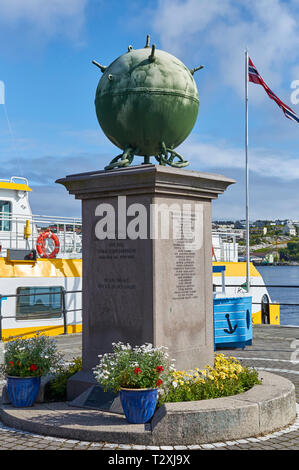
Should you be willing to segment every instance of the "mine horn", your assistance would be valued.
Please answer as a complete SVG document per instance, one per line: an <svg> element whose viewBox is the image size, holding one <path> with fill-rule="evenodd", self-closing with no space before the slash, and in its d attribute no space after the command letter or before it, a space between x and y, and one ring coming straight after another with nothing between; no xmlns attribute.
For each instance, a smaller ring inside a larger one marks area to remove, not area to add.
<svg viewBox="0 0 299 470"><path fill-rule="evenodd" d="M156 47L154 43L152 46L152 48L151 53L149 57L149 59L151 62L155 60L155 49Z"/></svg>
<svg viewBox="0 0 299 470"><path fill-rule="evenodd" d="M201 66L191 69L190 68L190 73L193 75L196 71L200 70L205 67L202 65Z"/></svg>
<svg viewBox="0 0 299 470"><path fill-rule="evenodd" d="M94 60L92 60L92 63L101 69L102 73L104 73L107 67L100 64L96 61Z"/></svg>
<svg viewBox="0 0 299 470"><path fill-rule="evenodd" d="M146 38L146 43L145 48L149 48L150 46L150 35L147 35Z"/></svg>

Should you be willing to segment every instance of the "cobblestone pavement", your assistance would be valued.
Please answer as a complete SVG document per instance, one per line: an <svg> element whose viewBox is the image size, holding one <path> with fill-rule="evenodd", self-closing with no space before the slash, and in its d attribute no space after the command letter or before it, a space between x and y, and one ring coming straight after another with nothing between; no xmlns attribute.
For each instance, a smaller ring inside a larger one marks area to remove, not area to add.
<svg viewBox="0 0 299 470"><path fill-rule="evenodd" d="M106 450L110 451L133 450L160 451L165 452L174 450L187 452L195 450L293 450L299 450L299 406L297 405L297 421L287 428L265 436L202 445L166 447L166 446L157 447L134 445L121 445L114 443L87 442L75 440L49 437L16 430L8 427L0 423L0 450ZM299 405L299 357L295 357L294 338L299 339L299 328L294 328L292 332L279 329L280 337L280 347L272 344L271 335L265 340L265 335L257 336L254 347L249 347L244 350L227 351L226 353L238 358L242 364L269 371L285 377L294 383L296 390L296 400ZM59 338L58 343L61 350L66 350L70 357L74 357L80 353L80 336L74 335L74 349L70 348L69 339ZM285 359L280 359L277 353L279 347ZM276 330L273 339L277 341ZM272 345L267 351L267 345ZM271 356L271 351L276 354Z"/></svg>

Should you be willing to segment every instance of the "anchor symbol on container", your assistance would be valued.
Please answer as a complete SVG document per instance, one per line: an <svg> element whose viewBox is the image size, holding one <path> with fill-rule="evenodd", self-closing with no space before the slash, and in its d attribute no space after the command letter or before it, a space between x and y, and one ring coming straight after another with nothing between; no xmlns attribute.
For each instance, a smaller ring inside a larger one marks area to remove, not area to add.
<svg viewBox="0 0 299 470"><path fill-rule="evenodd" d="M237 327L237 323L233 328L230 321L229 314L226 314L225 316L227 320L229 329L224 329L224 333L225 332L229 334L233 334L235 331Z"/></svg>

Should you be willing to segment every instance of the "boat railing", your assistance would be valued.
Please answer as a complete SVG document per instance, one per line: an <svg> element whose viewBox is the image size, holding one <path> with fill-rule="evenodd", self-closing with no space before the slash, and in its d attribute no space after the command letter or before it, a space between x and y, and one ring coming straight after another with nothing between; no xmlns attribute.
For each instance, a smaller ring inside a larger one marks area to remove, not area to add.
<svg viewBox="0 0 299 470"><path fill-rule="evenodd" d="M63 326L63 333L64 335L68 334L68 326L72 329L77 325L82 324L82 320L77 322L69 321L68 316L71 313L78 312L82 312L82 307L76 308L67 308L67 296L71 294L82 294L82 290L68 290L61 288L60 292L53 293L53 291L38 292L38 297L44 295L55 295L60 297L60 316L54 318L57 319L61 318ZM11 298L15 298L35 296L37 295L33 293L17 293L15 294L10 294L0 295L0 341L3 341L3 330L5 327L5 321L12 319L16 320L17 317L16 314L12 315L3 314L3 302ZM49 318L49 312L39 312L38 316L38 320L47 319ZM49 329L49 326L46 325L38 327L38 332L46 334ZM9 340L19 338L23 336L27 336L29 332L9 337Z"/></svg>
<svg viewBox="0 0 299 470"><path fill-rule="evenodd" d="M0 181L4 182L15 183L15 180L22 180L23 184L27 185L28 187L28 179L24 177L14 176L10 177L12 178L1 178Z"/></svg>
<svg viewBox="0 0 299 470"><path fill-rule="evenodd" d="M212 230L213 257L213 261L232 262L238 262L239 245L237 241L242 235L241 233L234 231L218 231Z"/></svg>
<svg viewBox="0 0 299 470"><path fill-rule="evenodd" d="M252 305L260 305L263 311L264 308L265 315L262 315L262 323L269 323L269 306L274 305L272 306L279 305L279 307L299 307L299 303L291 302L287 302L279 300L271 301L268 295L269 293L268 289L299 289L299 285L290 284L250 284L250 288L247 292L246 282L242 284L225 284L225 288L236 288L239 290L236 292L250 295L252 289L259 288L259 289L263 288L267 288L266 298L262 299L260 302L256 301L252 301ZM222 288L222 286L218 284L214 284L213 287L219 289L219 293Z"/></svg>
<svg viewBox="0 0 299 470"><path fill-rule="evenodd" d="M80 218L40 215L35 214L25 215L16 214L12 215L6 212L0 212L0 236L1 256L6 256L8 249L36 249L37 238L39 237L40 233L48 229L59 238L60 245L59 256L66 254L77 254L82 252L82 222Z"/></svg>
<svg viewBox="0 0 299 470"><path fill-rule="evenodd" d="M83 290L67 290L62 287L60 293L55 293L54 295L61 295L61 303L60 316L54 318L58 319L61 318L63 327L63 333L64 335L68 334L68 327L73 327L82 323L81 318L79 322L69 321L68 315L75 312L82 312L82 306L78 308L67 308L67 296L71 294L81 295ZM8 314L3 315L3 303L10 298L26 297L37 295L33 293L17 293L15 294L8 294L0 295L0 341L3 341L3 325L5 328L5 321L12 319L17 319L16 314L12 315ZM271 305L288 306L299 307L299 303L281 302L272 302L268 300L265 305ZM284 288L299 289L299 285L288 285L284 284L280 285L269 285L267 284L263 287L270 288ZM49 317L49 312L39 312L37 320L48 319ZM50 326L44 325L37 328L40 333L46 333ZM237 287L245 291L244 285L236 284L229 284L224 287ZM38 296L47 295L53 295L53 291L38 292ZM13 336L8 339L16 339L16 338L28 335L29 332ZM267 314L262 317L262 323L268 323ZM262 286L253 284L249 288L259 288ZM252 302L253 305L261 305L261 302Z"/></svg>

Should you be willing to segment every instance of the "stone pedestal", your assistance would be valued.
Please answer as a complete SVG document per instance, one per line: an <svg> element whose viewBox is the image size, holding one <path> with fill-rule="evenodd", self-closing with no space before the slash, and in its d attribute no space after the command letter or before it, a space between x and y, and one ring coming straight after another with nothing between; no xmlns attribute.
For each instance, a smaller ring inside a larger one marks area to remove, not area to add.
<svg viewBox="0 0 299 470"><path fill-rule="evenodd" d="M78 395L94 382L92 369L98 362L98 355L112 350L112 342L120 341L134 345L139 345L148 342L156 346L166 346L178 369L200 368L213 363L214 348L213 331L211 202L234 181L222 176L152 165L141 165L127 168L71 175L57 181L65 186L69 192L82 201L83 245L83 371L73 378L69 386L69 399Z"/></svg>

